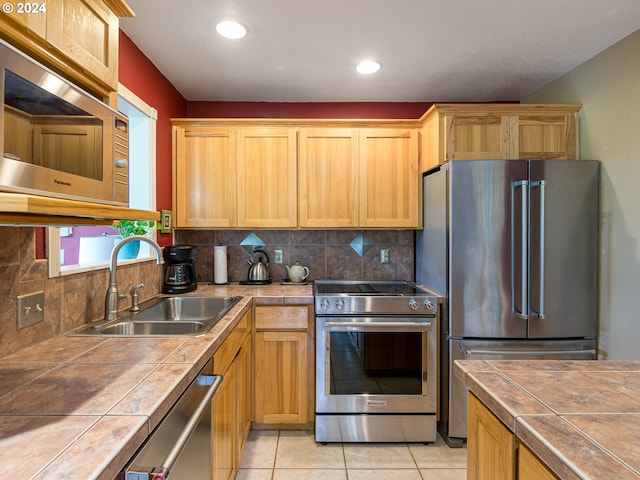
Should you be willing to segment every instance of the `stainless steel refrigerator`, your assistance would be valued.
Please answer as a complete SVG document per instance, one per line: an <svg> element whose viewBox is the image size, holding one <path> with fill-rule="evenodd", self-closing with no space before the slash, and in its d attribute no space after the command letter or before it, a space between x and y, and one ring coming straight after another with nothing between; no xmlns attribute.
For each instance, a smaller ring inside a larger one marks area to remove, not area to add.
<svg viewBox="0 0 640 480"><path fill-rule="evenodd" d="M444 296L440 324L440 432L451 446L461 446L466 436L467 389L453 374L453 362L458 359L596 359L598 276L599 162L582 160L454 160L424 174L424 229L418 232L416 244L416 282Z"/></svg>

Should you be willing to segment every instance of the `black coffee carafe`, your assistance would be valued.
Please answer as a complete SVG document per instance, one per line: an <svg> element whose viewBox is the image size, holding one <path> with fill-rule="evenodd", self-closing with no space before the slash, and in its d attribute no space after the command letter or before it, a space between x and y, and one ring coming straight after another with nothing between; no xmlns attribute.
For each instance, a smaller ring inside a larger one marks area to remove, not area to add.
<svg viewBox="0 0 640 480"><path fill-rule="evenodd" d="M177 294L189 292L196 290L197 286L197 282L194 263L195 251L195 247L187 245L176 245L164 247L163 255L165 262L165 268L164 283L162 293L169 294Z"/></svg>

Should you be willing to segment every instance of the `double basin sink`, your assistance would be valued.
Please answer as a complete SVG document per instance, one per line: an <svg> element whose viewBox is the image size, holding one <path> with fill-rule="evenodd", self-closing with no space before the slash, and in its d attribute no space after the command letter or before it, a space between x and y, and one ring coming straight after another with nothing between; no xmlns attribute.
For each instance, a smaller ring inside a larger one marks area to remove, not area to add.
<svg viewBox="0 0 640 480"><path fill-rule="evenodd" d="M203 334L212 329L228 311L240 301L241 296L221 297L172 296L161 296L148 300L140 305L140 311L136 313L128 313L108 323L99 322L83 326L71 333L71 335L88 336L193 336Z"/></svg>

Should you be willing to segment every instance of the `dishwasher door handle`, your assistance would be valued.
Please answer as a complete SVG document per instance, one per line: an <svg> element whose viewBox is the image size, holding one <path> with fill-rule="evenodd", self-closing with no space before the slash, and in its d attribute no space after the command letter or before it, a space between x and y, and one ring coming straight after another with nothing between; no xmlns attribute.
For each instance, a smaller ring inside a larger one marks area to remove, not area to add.
<svg viewBox="0 0 640 480"><path fill-rule="evenodd" d="M212 399L223 380L223 375L214 375L212 383L204 397L197 407L169 452L160 466L135 468L137 467L133 466L126 472L125 480L164 480L168 479L171 470L196 428L200 420L211 403Z"/></svg>

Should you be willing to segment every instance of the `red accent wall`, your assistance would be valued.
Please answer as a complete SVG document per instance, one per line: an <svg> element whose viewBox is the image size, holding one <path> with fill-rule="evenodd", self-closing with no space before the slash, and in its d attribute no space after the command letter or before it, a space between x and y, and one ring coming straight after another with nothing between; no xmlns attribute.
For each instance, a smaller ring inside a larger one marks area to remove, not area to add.
<svg viewBox="0 0 640 480"><path fill-rule="evenodd" d="M433 103L429 102L402 103L384 102L356 102L298 103L257 102L190 101L187 105L187 117L194 118L315 118L386 119L419 119Z"/></svg>
<svg viewBox="0 0 640 480"><path fill-rule="evenodd" d="M140 98L158 111L156 153L156 205L158 210L166 209L172 210L172 184L171 180L172 160L171 118L177 118L184 117L187 113L187 102L184 98L124 32L120 31L119 44L119 81ZM158 232L158 243L162 246L171 245L171 235Z"/></svg>

